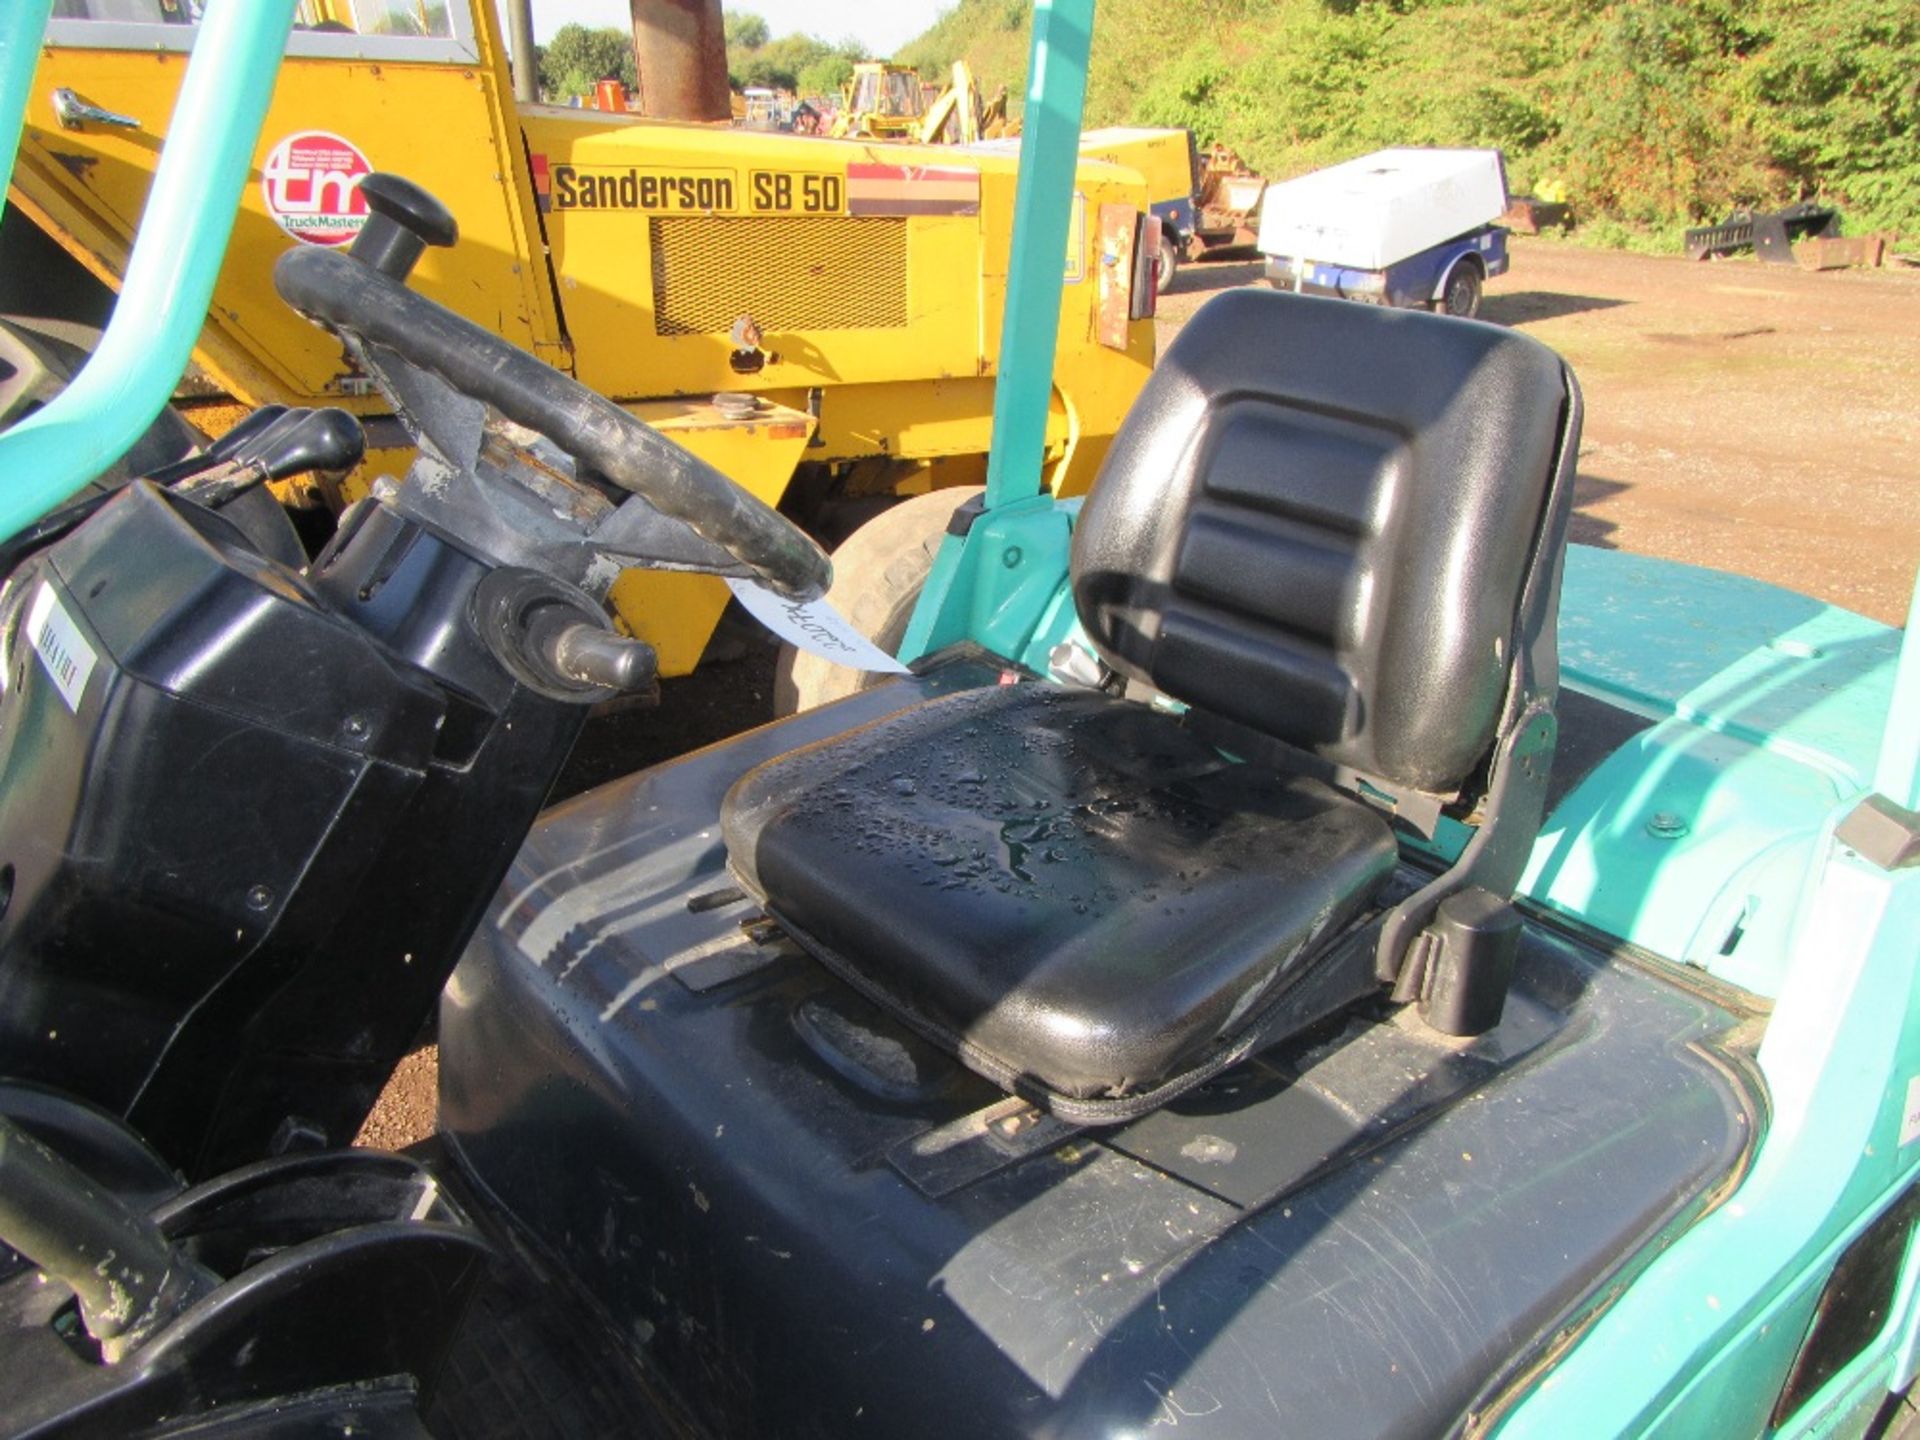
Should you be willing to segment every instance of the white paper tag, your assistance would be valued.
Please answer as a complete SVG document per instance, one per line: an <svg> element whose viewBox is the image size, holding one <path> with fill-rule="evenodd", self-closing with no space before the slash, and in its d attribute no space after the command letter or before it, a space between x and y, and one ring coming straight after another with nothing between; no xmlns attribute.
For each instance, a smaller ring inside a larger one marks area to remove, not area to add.
<svg viewBox="0 0 1920 1440"><path fill-rule="evenodd" d="M1908 1080L1899 1144L1903 1147L1920 1138L1920 1075Z"/></svg>
<svg viewBox="0 0 1920 1440"><path fill-rule="evenodd" d="M62 606L52 586L43 579L30 607L27 620L27 630L36 653L69 709L77 714L86 686L96 662L96 653Z"/></svg>
<svg viewBox="0 0 1920 1440"><path fill-rule="evenodd" d="M728 579L729 589L752 616L783 640L829 661L861 670L883 673L907 673L907 667L872 643L823 598L804 604L788 601L750 580Z"/></svg>

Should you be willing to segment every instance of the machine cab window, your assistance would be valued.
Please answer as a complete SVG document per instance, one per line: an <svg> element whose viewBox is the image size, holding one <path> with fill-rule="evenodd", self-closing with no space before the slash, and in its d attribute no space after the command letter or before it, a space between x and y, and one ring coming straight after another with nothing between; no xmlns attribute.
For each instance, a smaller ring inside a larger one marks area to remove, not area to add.
<svg viewBox="0 0 1920 1440"><path fill-rule="evenodd" d="M320 58L471 63L479 59L471 7L439 0L299 0L286 53ZM91 48L187 50L205 7L204 0L56 0L46 38L51 44Z"/></svg>

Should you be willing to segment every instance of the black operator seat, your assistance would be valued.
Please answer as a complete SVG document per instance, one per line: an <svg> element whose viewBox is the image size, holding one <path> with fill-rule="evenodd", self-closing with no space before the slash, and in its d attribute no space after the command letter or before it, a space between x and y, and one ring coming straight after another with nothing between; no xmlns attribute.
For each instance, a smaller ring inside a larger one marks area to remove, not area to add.
<svg viewBox="0 0 1920 1440"><path fill-rule="evenodd" d="M1075 527L1070 571L1079 620L1115 682L1099 690L1030 683L943 696L760 765L737 782L722 811L731 868L772 915L825 964L988 1078L1086 1124L1124 1120L1338 1005L1389 986L1417 1000L1441 961L1435 909L1450 895L1503 911L1536 832L1553 734L1554 616L1579 427L1578 390L1561 360L1531 339L1489 325L1267 291L1235 290L1206 304L1167 351L1119 433ZM1381 900L1399 851L1390 815L1428 827L1443 807L1482 826L1464 858L1409 899ZM1123 679L1180 703L1174 707L1120 697Z"/></svg>

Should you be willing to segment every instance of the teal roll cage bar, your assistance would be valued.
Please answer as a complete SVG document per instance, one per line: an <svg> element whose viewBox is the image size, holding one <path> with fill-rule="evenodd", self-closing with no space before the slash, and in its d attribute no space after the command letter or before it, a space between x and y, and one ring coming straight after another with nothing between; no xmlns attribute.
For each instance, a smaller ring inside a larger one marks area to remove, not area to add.
<svg viewBox="0 0 1920 1440"><path fill-rule="evenodd" d="M126 452L166 406L200 336L293 20L294 0L214 0L201 23L114 314L95 353L63 393L0 437L0 535L10 535L64 500ZM53 0L10 0L0 17L0 178L10 179L38 54Z"/></svg>

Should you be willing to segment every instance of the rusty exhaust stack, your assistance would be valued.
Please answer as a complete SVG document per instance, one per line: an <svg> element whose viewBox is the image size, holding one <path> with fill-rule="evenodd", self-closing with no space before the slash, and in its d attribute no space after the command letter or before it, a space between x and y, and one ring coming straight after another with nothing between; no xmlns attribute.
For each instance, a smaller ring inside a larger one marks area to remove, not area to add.
<svg viewBox="0 0 1920 1440"><path fill-rule="evenodd" d="M633 47L639 83L639 113L654 118L704 122L729 122L732 114L720 0L629 0Z"/></svg>

